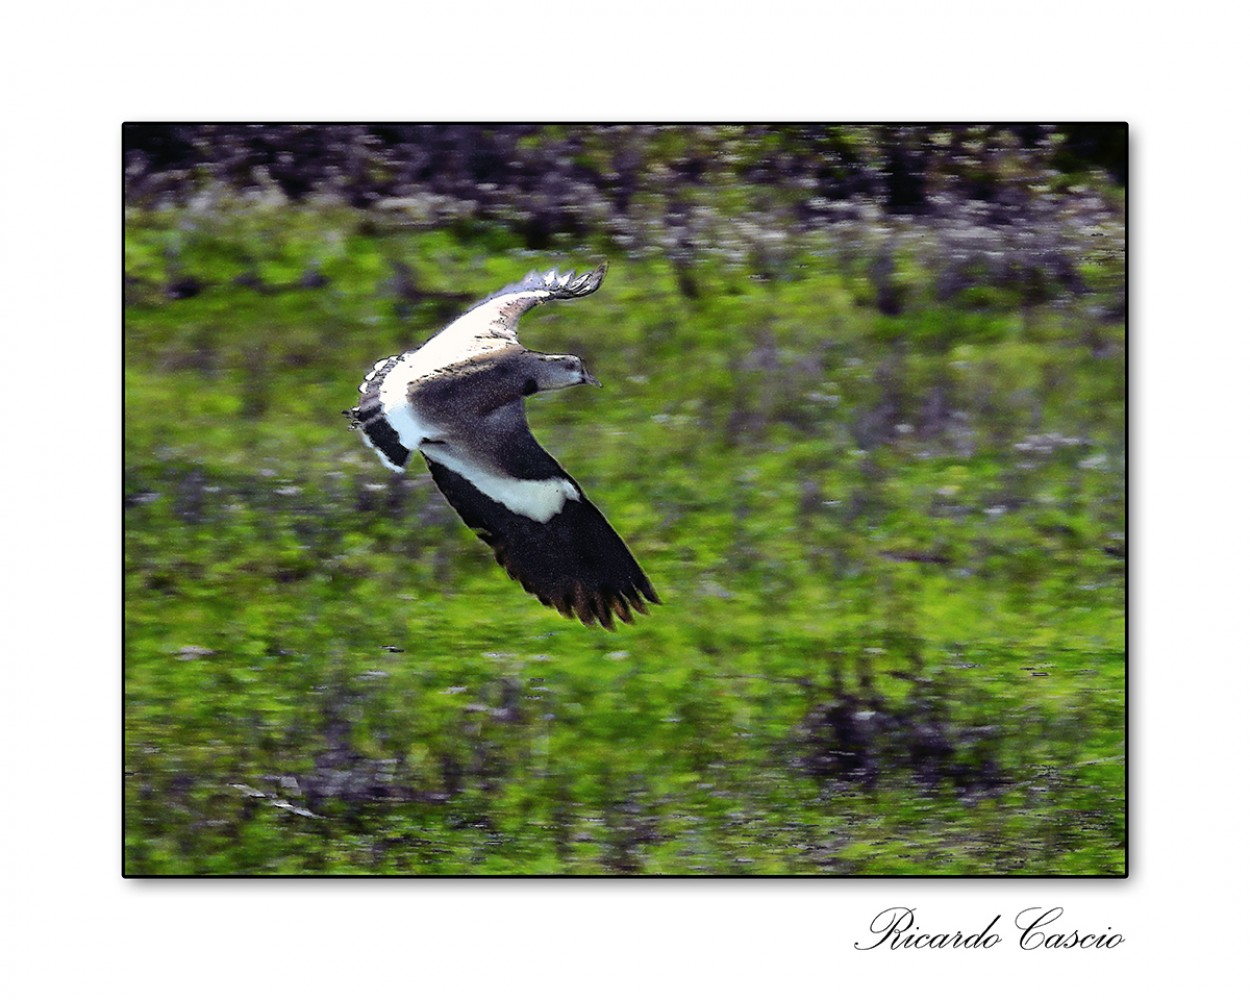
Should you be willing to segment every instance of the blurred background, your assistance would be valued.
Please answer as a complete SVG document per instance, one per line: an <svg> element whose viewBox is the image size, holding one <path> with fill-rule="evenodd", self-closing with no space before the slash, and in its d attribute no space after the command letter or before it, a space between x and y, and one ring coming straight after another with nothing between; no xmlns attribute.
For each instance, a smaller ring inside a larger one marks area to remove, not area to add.
<svg viewBox="0 0 1250 1000"><path fill-rule="evenodd" d="M124 126L125 873L130 874L1123 874L1125 845L1125 125L1081 124L995 126L133 125ZM530 424L628 542L666 603L636 625L604 633L561 618L519 590L446 504L419 462L403 477L386 471L341 416L374 360L416 346L481 297L539 267L589 268L610 265L594 297L529 312L520 331L530 349L581 355L606 388L532 398Z"/></svg>

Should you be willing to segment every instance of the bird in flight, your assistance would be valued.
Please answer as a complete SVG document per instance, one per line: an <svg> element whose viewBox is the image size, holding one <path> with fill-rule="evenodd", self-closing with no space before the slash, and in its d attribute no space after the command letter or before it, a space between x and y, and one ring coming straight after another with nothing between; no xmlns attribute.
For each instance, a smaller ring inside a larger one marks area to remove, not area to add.
<svg viewBox="0 0 1250 1000"><path fill-rule="evenodd" d="M616 619L632 623L632 611L647 613L647 602L660 603L651 583L621 538L577 483L535 439L526 419L524 398L535 393L586 384L600 386L579 357L532 352L519 344L516 328L521 315L542 302L587 296L600 287L607 265L589 273L537 271L484 299L417 349L379 361L361 382L359 404L347 412L352 424L390 470L404 471L414 451L421 453L439 489L466 524L493 549L497 562L528 592L566 616L613 630Z"/></svg>

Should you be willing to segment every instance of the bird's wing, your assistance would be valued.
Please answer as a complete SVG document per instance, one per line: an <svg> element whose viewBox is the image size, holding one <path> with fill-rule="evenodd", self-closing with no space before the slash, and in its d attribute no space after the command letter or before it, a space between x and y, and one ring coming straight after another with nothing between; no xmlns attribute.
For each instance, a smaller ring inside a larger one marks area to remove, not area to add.
<svg viewBox="0 0 1250 1000"><path fill-rule="evenodd" d="M589 295L599 288L606 271L606 262L593 271L578 275L574 269L563 273L554 268L543 272L532 272L519 282L506 286L476 304L428 342L427 346L437 342L440 354L458 344L462 355L474 352L474 343L484 340L498 339L517 342L517 322L525 312L544 301L575 298Z"/></svg>
<svg viewBox="0 0 1250 1000"><path fill-rule="evenodd" d="M500 565L532 595L565 615L578 617L584 624L614 628L614 616L632 623L631 608L646 614L646 601L661 603L647 577L616 531L553 457L540 446L524 423L506 440L507 447L490 456L443 442L422 445L422 453L441 492L469 527L491 546Z"/></svg>

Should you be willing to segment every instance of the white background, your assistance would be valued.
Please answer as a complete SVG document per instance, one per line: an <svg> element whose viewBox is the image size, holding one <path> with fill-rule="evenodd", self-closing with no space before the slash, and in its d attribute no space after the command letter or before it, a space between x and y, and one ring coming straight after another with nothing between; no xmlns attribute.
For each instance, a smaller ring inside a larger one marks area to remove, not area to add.
<svg viewBox="0 0 1250 1000"><path fill-rule="evenodd" d="M11 7L0 23L3 117L0 300L9 418L4 424L3 644L0 648L0 972L11 996L68 996L118 990L128 997L370 996L829 997L919 989L927 996L1094 996L1146 986L1211 996L1233 970L1244 915L1246 516L1246 136L1242 31L1220 5L913 3L839 6L636 3L625 5L450 4L216 2L187 7L165 1ZM120 123L125 120L455 120L1128 120L1131 130L1131 878L1125 881L222 881L125 881L120 879ZM1121 932L1127 943L1112 952L1021 953L1010 934L992 952L855 952L874 914L896 903L917 907L923 929L973 929L1029 906L1065 906L1064 926Z"/></svg>

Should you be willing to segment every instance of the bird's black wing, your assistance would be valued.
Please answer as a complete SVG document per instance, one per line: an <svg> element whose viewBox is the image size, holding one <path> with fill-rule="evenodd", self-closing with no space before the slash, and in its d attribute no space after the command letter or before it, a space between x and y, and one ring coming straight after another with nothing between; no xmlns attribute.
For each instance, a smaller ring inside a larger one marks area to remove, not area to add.
<svg viewBox="0 0 1250 1000"><path fill-rule="evenodd" d="M463 520L493 549L497 561L524 589L567 616L579 618L587 626L597 623L613 630L616 617L628 623L633 621L631 609L646 614L646 602L661 603L649 580L614 528L574 483L579 499L570 499L545 522L515 512L483 493L467 478L426 455L427 462L436 484Z"/></svg>

